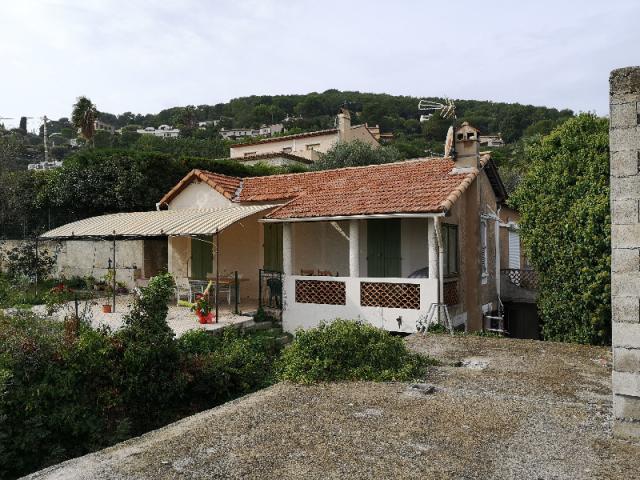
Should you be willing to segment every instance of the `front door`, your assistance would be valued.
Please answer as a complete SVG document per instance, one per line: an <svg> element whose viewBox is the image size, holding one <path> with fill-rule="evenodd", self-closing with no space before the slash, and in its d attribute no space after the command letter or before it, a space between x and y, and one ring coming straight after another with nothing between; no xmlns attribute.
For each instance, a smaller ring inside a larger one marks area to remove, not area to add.
<svg viewBox="0 0 640 480"><path fill-rule="evenodd" d="M368 220L367 225L367 264L369 277L401 277L401 219L380 219L378 220Z"/></svg>
<svg viewBox="0 0 640 480"><path fill-rule="evenodd" d="M199 236L199 237L191 239L191 278L202 280L206 280L209 273L213 273L213 236Z"/></svg>

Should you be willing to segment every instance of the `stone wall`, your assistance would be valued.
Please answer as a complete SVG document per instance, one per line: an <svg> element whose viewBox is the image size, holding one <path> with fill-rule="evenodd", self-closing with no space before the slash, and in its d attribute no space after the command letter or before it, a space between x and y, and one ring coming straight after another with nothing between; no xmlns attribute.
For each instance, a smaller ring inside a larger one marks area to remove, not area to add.
<svg viewBox="0 0 640 480"><path fill-rule="evenodd" d="M610 148L611 212L612 256L611 260L612 280L612 340L614 359L612 384L615 420L614 433L621 437L640 437L640 66L613 70L610 76Z"/></svg>

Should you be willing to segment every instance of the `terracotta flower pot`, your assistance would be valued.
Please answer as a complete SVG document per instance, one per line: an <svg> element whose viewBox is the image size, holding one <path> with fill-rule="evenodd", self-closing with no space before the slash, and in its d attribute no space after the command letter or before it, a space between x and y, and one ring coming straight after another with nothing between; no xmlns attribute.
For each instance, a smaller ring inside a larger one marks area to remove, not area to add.
<svg viewBox="0 0 640 480"><path fill-rule="evenodd" d="M102 305L102 309L103 313L111 313L112 311L112 306L108 304L104 304L106 305Z"/></svg>
<svg viewBox="0 0 640 480"><path fill-rule="evenodd" d="M199 323L204 324L213 323L213 319L215 315L213 312L209 312L206 316L200 311L196 311L196 314L199 320Z"/></svg>

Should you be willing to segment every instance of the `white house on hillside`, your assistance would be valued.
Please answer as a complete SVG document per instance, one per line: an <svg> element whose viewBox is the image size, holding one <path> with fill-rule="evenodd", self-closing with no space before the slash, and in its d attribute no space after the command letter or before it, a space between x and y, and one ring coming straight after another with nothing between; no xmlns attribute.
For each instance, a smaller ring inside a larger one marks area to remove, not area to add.
<svg viewBox="0 0 640 480"><path fill-rule="evenodd" d="M156 129L153 127L147 127L143 129L138 129L136 133L147 135L153 135L158 137L167 138L175 138L179 137L180 130L171 126L167 125L161 125Z"/></svg>

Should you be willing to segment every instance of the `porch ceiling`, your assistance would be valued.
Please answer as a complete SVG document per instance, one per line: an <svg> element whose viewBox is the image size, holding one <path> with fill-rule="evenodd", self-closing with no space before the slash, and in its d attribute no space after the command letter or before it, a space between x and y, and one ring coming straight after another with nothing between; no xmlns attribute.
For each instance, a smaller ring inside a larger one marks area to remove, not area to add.
<svg viewBox="0 0 640 480"><path fill-rule="evenodd" d="M259 212L270 209L277 205L252 205L248 206L238 205L214 209L190 209L121 213L98 216L70 223L44 233L40 238L45 239L70 239L123 237L138 238L164 236L174 236L207 235L216 233L245 218Z"/></svg>

